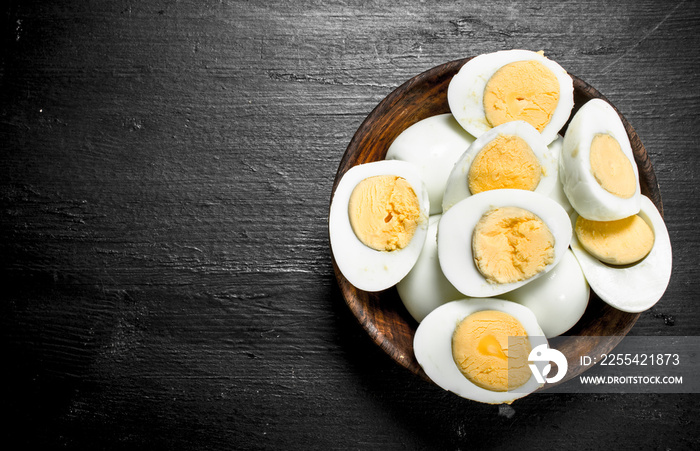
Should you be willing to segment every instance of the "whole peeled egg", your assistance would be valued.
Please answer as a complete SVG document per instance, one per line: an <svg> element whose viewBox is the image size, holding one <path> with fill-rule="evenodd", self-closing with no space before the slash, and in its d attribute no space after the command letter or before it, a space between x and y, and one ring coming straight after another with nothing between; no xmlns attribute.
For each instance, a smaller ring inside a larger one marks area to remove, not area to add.
<svg viewBox="0 0 700 451"><path fill-rule="evenodd" d="M504 299L519 303L527 307L534 313L543 332L547 338L553 338L571 329L582 317L588 305L590 294L590 287L577 260L571 250L567 250L563 258L553 269L543 276L521 287L501 295Z"/></svg>
<svg viewBox="0 0 700 451"><path fill-rule="evenodd" d="M416 321L421 322L432 310L449 301L465 298L445 277L440 267L437 250L437 230L441 215L434 215L429 218L429 225L428 234L419 258L411 270L396 286L398 294L407 310Z"/></svg>
<svg viewBox="0 0 700 451"><path fill-rule="evenodd" d="M460 200L483 191L499 189L519 189L533 191L547 195L553 191L558 179L558 162L536 129L526 122L517 120L494 127L475 140L459 158L453 167L446 182L444 195L442 201L442 209L444 213Z"/></svg>
<svg viewBox="0 0 700 451"><path fill-rule="evenodd" d="M565 254L571 240L572 228L569 217L561 205L547 196L535 192L516 189L497 189L473 195L459 202L443 214L439 224L437 237L439 262L446 278L463 294L473 297L487 297L500 295L531 282L554 268Z"/></svg>
<svg viewBox="0 0 700 451"><path fill-rule="evenodd" d="M394 159L410 162L417 166L422 176L428 192L431 206L430 214L436 214L441 213L442 200L446 182L454 164L475 139L461 127L450 113L445 113L422 119L401 132L394 140L387 151L386 159Z"/></svg>
<svg viewBox="0 0 700 451"><path fill-rule="evenodd" d="M384 160L353 166L338 181L331 203L329 215L329 236L333 259L343 276L356 288L371 292L383 290L393 286L409 272L418 259L427 235L429 214L429 200L427 191L417 168L409 162Z"/></svg>
<svg viewBox="0 0 700 451"><path fill-rule="evenodd" d="M532 349L547 342L534 314L525 306L505 300L493 298L475 298L451 301L435 309L419 324L414 337L413 346L416 359L429 378L437 385L462 397L476 401L491 404L510 403L538 389L542 384L538 383L528 366L528 358Z"/></svg>
<svg viewBox="0 0 700 451"><path fill-rule="evenodd" d="M641 192L637 167L626 130L618 114L611 105L601 99L592 99L583 105L573 117L565 133L560 159L560 177L564 191L570 203L578 215L590 220L607 221L626 218L639 212Z"/></svg>
<svg viewBox="0 0 700 451"><path fill-rule="evenodd" d="M546 144L552 142L567 121L574 105L573 94L573 80L559 64L545 57L543 53L516 49L483 54L475 57L465 63L449 83L447 96L450 110L458 122L471 134L477 138L495 126L515 120L525 120L540 132Z"/></svg>

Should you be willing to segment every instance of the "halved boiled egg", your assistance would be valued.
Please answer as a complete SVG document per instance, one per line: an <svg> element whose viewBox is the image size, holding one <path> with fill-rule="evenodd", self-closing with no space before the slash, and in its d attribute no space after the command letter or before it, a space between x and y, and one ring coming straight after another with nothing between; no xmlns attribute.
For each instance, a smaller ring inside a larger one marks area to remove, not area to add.
<svg viewBox="0 0 700 451"><path fill-rule="evenodd" d="M598 221L607 221L625 218L635 214L639 211L641 194L638 171L627 133L618 114L608 103L601 99L592 99L582 106L574 116L565 134L560 162L560 176L566 196L577 213L587 219Z"/></svg>
<svg viewBox="0 0 700 451"><path fill-rule="evenodd" d="M481 192L498 189L519 189L539 192L547 195L553 190L557 180L557 160L551 153L539 133L530 125L523 121L513 121L493 128L476 139L460 157L454 165L447 180L442 203L443 213L462 199Z"/></svg>
<svg viewBox="0 0 700 451"><path fill-rule="evenodd" d="M465 63L449 84L447 96L450 109L456 120L471 134L477 138L493 127L515 120L523 120L529 123L541 133L546 145L553 141L570 116L574 104L573 95L573 80L559 64L545 57L542 52L534 52L526 50L505 50L477 56Z"/></svg>
<svg viewBox="0 0 700 451"><path fill-rule="evenodd" d="M461 127L450 113L446 113L426 118L412 125L400 133L390 146L385 158L406 161L412 163L418 167L428 191L431 207L430 214L436 214L441 213L442 200L446 182L454 164L475 139Z"/></svg>
<svg viewBox="0 0 700 451"><path fill-rule="evenodd" d="M638 214L616 221L590 221L575 214L572 215L575 232L571 242L571 247L592 290L605 302L622 311L636 313L649 309L662 297L669 283L672 269L672 252L669 235L662 217L652 201L645 196L641 196L641 207Z"/></svg>
<svg viewBox="0 0 700 451"><path fill-rule="evenodd" d="M550 271L563 257L571 239L572 229L569 217L562 207L554 200L539 193L515 189L500 189L480 193L469 197L457 203L444 214L439 224L437 237L439 262L446 278L463 294L474 297L487 297L502 294L524 285Z"/></svg>
<svg viewBox="0 0 700 451"><path fill-rule="evenodd" d="M405 307L416 321L421 322L432 310L449 301L465 298L445 277L439 265L437 249L437 233L438 225L441 215L434 215L429 218L429 227L427 237L420 255L417 261L409 273L396 285L397 291Z"/></svg>
<svg viewBox="0 0 700 451"><path fill-rule="evenodd" d="M406 275L417 261L427 235L429 212L428 194L418 170L409 162L385 160L354 166L345 173L338 183L331 203L329 215L329 234L332 253L339 270L352 285L359 289L367 291L381 291L394 285Z"/></svg>
<svg viewBox="0 0 700 451"><path fill-rule="evenodd" d="M587 308L590 296L590 287L577 260L571 250L567 250L563 258L553 269L543 276L519 288L501 295L504 299L519 303L529 308L535 315L539 325L547 338L553 338L567 331L579 321Z"/></svg>
<svg viewBox="0 0 700 451"><path fill-rule="evenodd" d="M440 306L427 315L417 328L413 342L415 357L429 378L440 387L468 399L491 404L509 403L532 392L541 386L534 377L528 365L528 358L532 349L547 342L534 314L526 306L499 299L476 298L452 301Z"/></svg>

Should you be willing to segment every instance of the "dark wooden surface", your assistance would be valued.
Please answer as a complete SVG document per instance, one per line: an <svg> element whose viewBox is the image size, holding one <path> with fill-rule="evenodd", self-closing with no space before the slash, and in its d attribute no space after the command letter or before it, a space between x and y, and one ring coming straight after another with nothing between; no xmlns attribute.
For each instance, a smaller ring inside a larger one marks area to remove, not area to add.
<svg viewBox="0 0 700 451"><path fill-rule="evenodd" d="M664 299L638 319L632 335L699 335L700 329L698 270L698 168L700 164L700 5L694 1L540 2L434 2L80 1L14 1L3 8L0 65L0 267L3 290L0 307L3 359L4 442L24 450L34 444L46 449L470 449L474 448L685 449L698 448L699 395L533 395L509 407L481 405L454 397L399 366L372 342L345 304L334 277L327 237L327 213L334 176L352 135L380 100L409 78L442 63L495 50L513 48L540 49L609 98L634 127L647 150L657 176L674 252L674 272Z"/></svg>

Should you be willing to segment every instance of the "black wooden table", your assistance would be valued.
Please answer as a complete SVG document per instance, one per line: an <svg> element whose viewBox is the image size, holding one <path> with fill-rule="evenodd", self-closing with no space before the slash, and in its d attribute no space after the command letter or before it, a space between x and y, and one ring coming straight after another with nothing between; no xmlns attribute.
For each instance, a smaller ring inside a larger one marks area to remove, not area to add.
<svg viewBox="0 0 700 451"><path fill-rule="evenodd" d="M558 449L689 449L698 446L699 395L604 395L536 394L507 407L476 404L444 392L394 363L368 337L344 303L334 278L327 237L327 215L333 179L343 152L363 119L381 99L409 78L439 64L477 54L513 47L540 50L606 95L635 127L651 158L658 179L674 253L674 272L665 297L634 326L632 335L700 335L699 285L697 276L700 144L700 4L692 1L541 2L285 1L19 1L3 8L0 65L0 272L3 290L0 315L3 356L4 443L44 449L445 449L554 447Z"/></svg>

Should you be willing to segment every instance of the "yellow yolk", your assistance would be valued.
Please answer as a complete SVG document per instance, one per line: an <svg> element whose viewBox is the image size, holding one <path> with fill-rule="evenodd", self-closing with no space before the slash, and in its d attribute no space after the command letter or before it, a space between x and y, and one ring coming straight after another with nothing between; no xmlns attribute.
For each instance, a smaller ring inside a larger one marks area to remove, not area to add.
<svg viewBox="0 0 700 451"><path fill-rule="evenodd" d="M532 374L527 364L531 346L524 327L515 317L499 311L487 310L477 312L468 316L458 324L452 338L452 350L453 358L463 375L477 386L489 390L501 392L514 389L525 384Z"/></svg>
<svg viewBox="0 0 700 451"><path fill-rule="evenodd" d="M587 252L602 262L614 265L622 265L631 264L641 260L651 251L654 243L654 233L648 224L637 214L624 219L613 221L593 221L578 217L575 226L575 233L580 243Z"/></svg>
<svg viewBox="0 0 700 451"><path fill-rule="evenodd" d="M483 215L475 227L472 240L472 244L474 259L479 272L491 283L510 283L529 279L542 271L554 261L554 238L550 230L540 218L528 210L516 207L504 207L492 210Z"/></svg>
<svg viewBox="0 0 700 451"><path fill-rule="evenodd" d="M636 193L636 181L632 164L622 151L619 142L609 134L596 134L592 141L590 151L590 164L592 173L598 183L607 191L621 198L630 198Z"/></svg>
<svg viewBox="0 0 700 451"><path fill-rule="evenodd" d="M535 60L529 60L510 63L500 68L487 82L484 92L483 104L487 121L494 127L515 120L524 120L541 132L550 121L559 101L560 91L558 79L554 73L543 64Z"/></svg>
<svg viewBox="0 0 700 451"><path fill-rule="evenodd" d="M401 249L408 245L414 235L420 216L420 208L417 196L409 183L403 178L392 175L382 175L367 178L360 182L354 189L350 197L348 210L351 226L355 234L362 243L373 249L381 251L391 251Z"/></svg>
<svg viewBox="0 0 700 451"><path fill-rule="evenodd" d="M539 183L543 171L539 161L525 140L516 135L500 135L482 148L475 158L470 167L468 175L468 183L469 189L472 194L490 190L508 188L534 191Z"/></svg>

